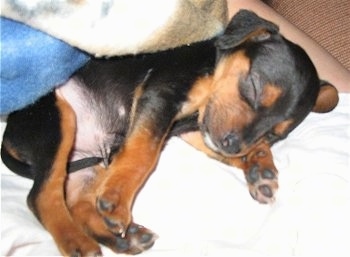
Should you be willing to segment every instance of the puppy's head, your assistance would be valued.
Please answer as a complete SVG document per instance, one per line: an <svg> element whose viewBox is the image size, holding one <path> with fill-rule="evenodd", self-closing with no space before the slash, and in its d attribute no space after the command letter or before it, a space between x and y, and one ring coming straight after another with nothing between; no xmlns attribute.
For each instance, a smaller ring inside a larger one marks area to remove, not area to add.
<svg viewBox="0 0 350 257"><path fill-rule="evenodd" d="M199 123L207 145L214 150L226 156L236 156L243 155L256 145L263 141L271 144L283 138L301 122L311 111L322 112L329 112L337 105L338 99L337 91L332 85L320 81L313 63L303 49L284 38L275 24L261 18L249 11L241 10L232 19L224 33L217 39L216 44L218 55L217 66L213 78L213 90L206 106L200 110Z"/></svg>

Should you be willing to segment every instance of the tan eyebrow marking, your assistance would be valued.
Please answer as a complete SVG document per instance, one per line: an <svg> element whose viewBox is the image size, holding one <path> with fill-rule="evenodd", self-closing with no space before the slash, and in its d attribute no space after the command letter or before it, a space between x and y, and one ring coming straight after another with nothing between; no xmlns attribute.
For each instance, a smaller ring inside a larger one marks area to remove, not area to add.
<svg viewBox="0 0 350 257"><path fill-rule="evenodd" d="M261 105L265 107L271 107L277 100L281 95L282 93L282 89L272 84L268 84L264 86L262 94L260 100Z"/></svg>

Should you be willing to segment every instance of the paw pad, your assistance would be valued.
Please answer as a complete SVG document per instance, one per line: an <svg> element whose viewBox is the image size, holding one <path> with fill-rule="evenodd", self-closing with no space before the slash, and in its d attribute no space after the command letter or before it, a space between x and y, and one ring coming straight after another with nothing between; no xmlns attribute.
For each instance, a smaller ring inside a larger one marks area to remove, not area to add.
<svg viewBox="0 0 350 257"><path fill-rule="evenodd" d="M119 253L133 254L137 254L142 252L152 247L158 237L158 236L151 231L144 227L136 224L131 224L126 231L125 235L116 237L115 251Z"/></svg>
<svg viewBox="0 0 350 257"><path fill-rule="evenodd" d="M115 209L115 205L111 202L108 201L104 199L99 198L97 201L97 207L100 211L105 212L111 212Z"/></svg>
<svg viewBox="0 0 350 257"><path fill-rule="evenodd" d="M262 169L257 165L253 165L246 174L246 179L248 183L250 193L252 197L256 200L261 203L272 203L274 200L274 196L276 192L278 187L277 180L277 172L270 169L265 169L267 168Z"/></svg>

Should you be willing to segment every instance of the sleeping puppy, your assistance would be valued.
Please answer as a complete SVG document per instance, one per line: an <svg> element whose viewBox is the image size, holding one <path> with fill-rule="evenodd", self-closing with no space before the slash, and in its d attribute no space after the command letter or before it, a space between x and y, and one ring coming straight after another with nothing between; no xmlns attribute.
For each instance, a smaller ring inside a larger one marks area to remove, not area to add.
<svg viewBox="0 0 350 257"><path fill-rule="evenodd" d="M152 246L156 238L153 232L132 222L132 206L136 196L155 167L165 142L170 136L193 132L184 139L195 147L221 162L241 168L245 174L250 194L260 203L272 203L278 186L277 175L270 149L271 144L286 137L311 111L322 112L332 111L338 101L337 91L333 86L320 81L314 66L305 52L280 34L276 25L259 17L250 11L242 10L233 17L223 34L210 40L156 53L120 57L106 60L94 59L76 73L69 82L27 108L10 115L4 135L1 155L4 162L12 171L35 180L28 197L28 205L43 225L52 235L61 253L67 256L88 256L101 254L98 242L104 244L116 252L134 254L144 251Z"/></svg>

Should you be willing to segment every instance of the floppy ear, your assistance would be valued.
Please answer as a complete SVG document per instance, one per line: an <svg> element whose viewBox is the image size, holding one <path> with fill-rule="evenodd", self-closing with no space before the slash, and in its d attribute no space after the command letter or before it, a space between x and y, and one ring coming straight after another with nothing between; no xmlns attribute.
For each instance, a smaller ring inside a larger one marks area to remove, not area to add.
<svg viewBox="0 0 350 257"><path fill-rule="evenodd" d="M220 50L226 50L237 46L247 40L251 40L258 41L264 40L268 38L273 34L277 34L279 30L278 26L271 22L261 18L254 13L250 11L246 10L240 10L237 14L233 16L226 29L223 35L219 36L218 40L216 42L216 47Z"/></svg>
<svg viewBox="0 0 350 257"><path fill-rule="evenodd" d="M329 83L325 81L320 81L321 85L319 93L312 111L315 112L320 113L324 113L332 111L337 105L339 100L338 92L336 88L334 86Z"/></svg>

